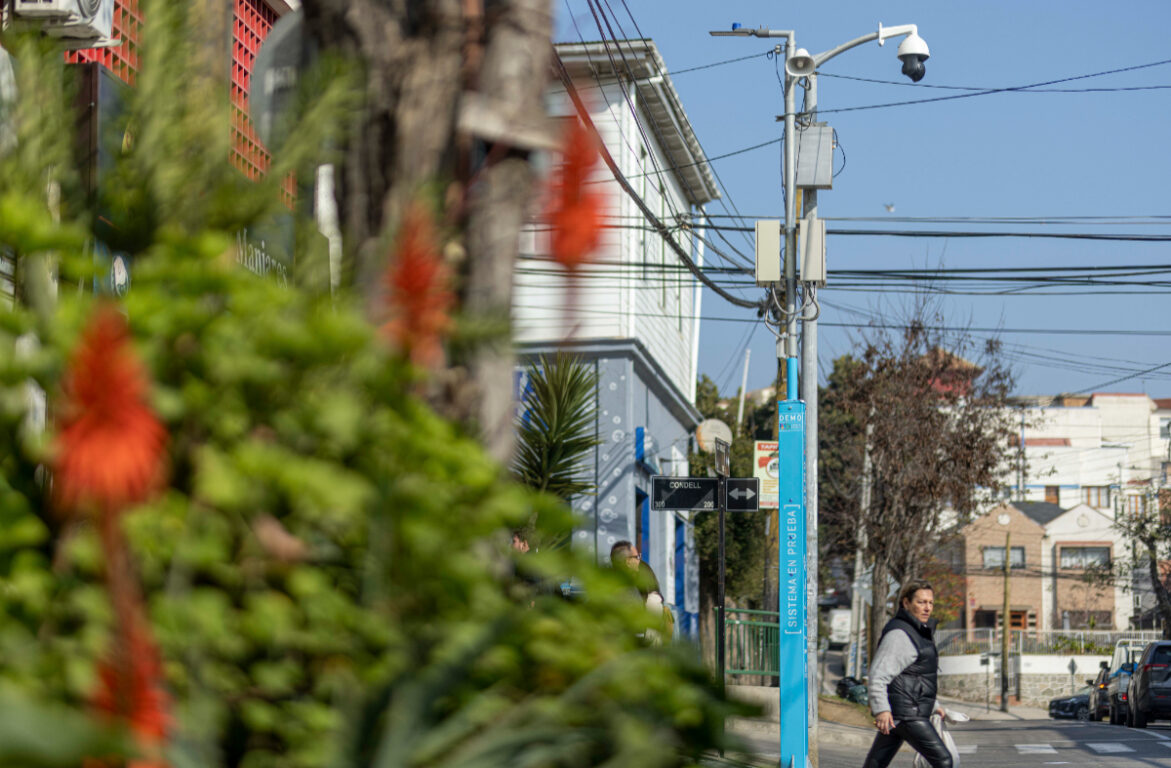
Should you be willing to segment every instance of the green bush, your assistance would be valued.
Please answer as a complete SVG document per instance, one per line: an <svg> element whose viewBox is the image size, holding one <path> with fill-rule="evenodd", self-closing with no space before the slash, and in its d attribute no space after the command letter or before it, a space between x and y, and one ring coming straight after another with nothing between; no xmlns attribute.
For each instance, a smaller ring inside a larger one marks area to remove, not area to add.
<svg viewBox="0 0 1171 768"><path fill-rule="evenodd" d="M184 80L183 11L151 3L152 25L129 121L138 136L112 173L125 194L107 198L122 214L151 212L123 246L134 248L134 285L122 302L136 347L153 380L152 403L169 432L167 485L153 500L129 512L124 520L176 715L167 757L173 766L301 766L689 764L720 742L722 716L731 711L688 646L645 648L636 637L646 612L617 575L597 567L591 555L564 548L514 556L507 532L532 522L551 538L573 523L563 501L517 485L474 441L417 397L421 375L387 347L353 296L320 292L311 254L301 254L293 286L250 274L234 262L234 232L280 206L275 182L244 186L226 162L225 141L207 125L229 125L224 106ZM65 179L68 115L59 54L21 37L22 87L18 112L62 128L51 153L25 143L0 161L0 241L14 249L22 277L23 302L0 312L0 689L19 692L18 714L48 705L84 712L95 688L95 664L109 648L114 618L102 581L102 553L90 522L60 517L50 502L53 425L30 425L30 382L46 394L52 416L69 352L98 299L75 286L93 285L85 201L66 184L60 212L45 199L45 178ZM323 89L306 109L349 103L344 78ZM564 600L555 585L572 578L584 588L585 600ZM74 753L92 755L96 738L81 734ZM300 141L321 140L322 128L301 133ZM57 74L40 85L29 78L38 71ZM60 270L55 293L47 277Z"/></svg>

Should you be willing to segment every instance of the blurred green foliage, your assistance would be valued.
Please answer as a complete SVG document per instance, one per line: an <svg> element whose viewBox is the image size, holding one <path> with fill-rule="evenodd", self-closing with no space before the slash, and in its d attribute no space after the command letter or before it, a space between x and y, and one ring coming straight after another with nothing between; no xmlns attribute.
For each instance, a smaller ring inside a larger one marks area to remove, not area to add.
<svg viewBox="0 0 1171 768"><path fill-rule="evenodd" d="M223 91L199 76L184 4L147 3L141 73L128 108L136 139L123 149L103 203L142 225L120 244L134 259L133 286L121 304L153 381L152 402L170 433L168 484L158 497L124 517L177 717L168 756L173 766L539 766L692 764L721 742L721 718L730 711L687 645L645 648L635 635L646 623L645 609L618 574L597 567L591 555L560 547L518 557L509 548L508 531L536 520L537 534L561 532L573 523L562 500L518 485L469 438L414 395L420 374L386 348L354 296L327 292L309 253L299 253L293 285L254 275L235 263L235 232L281 209L278 184L288 170L308 174L337 136L332 116L356 108L353 67L327 62L301 107L304 129L279 150L268 182L244 185L227 161L229 116ZM107 649L113 617L102 583L102 558L90 524L57 516L49 500L53 408L68 353L95 303L87 199L71 181L69 91L59 51L15 32L4 39L19 61L20 93L21 144L0 160L0 241L16 253L23 301L0 311L0 690L17 692L0 702L9 726L63 707L57 742L38 746L31 726L25 763L0 748L3 765L63 765L100 747L89 720L79 716L95 686L95 662ZM587 598L567 601L556 585L573 578ZM36 424L38 392L47 397L49 421Z"/></svg>

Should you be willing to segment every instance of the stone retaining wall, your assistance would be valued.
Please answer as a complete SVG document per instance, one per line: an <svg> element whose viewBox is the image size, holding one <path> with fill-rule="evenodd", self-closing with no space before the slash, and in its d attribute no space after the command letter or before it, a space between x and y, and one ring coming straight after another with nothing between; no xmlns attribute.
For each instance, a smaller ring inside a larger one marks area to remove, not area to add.
<svg viewBox="0 0 1171 768"><path fill-rule="evenodd" d="M1025 705L1046 708L1050 699L1071 694L1085 686L1086 680L1096 676L1099 662L1107 657L1085 656L1022 655L1013 657L1014 677L1010 682L1010 699ZM979 666L980 656L946 656L940 659L939 689L941 695L981 704L990 700L994 706L998 704L1000 685L997 659L990 659L989 666Z"/></svg>

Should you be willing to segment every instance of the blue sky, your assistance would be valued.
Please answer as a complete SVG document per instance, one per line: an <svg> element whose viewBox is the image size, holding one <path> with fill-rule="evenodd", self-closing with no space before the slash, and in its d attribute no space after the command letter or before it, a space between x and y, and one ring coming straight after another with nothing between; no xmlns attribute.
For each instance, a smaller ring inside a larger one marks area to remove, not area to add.
<svg viewBox="0 0 1171 768"><path fill-rule="evenodd" d="M796 30L798 45L817 53L884 26L915 23L932 50L925 79L916 87L849 80L836 75L910 83L899 72L895 41L862 45L824 65L819 86L820 117L837 131L845 162L832 191L820 193L822 217L877 217L885 221L829 221L830 228L1111 233L1171 235L1171 221L985 224L896 221L897 217L1171 217L1167 182L1171 175L1171 89L1068 93L1002 93L931 103L840 112L823 111L961 93L922 86L1010 87L1171 60L1171 4L1163 0L1105 3L1080 1L878 2L863 0L794 3L673 0L611 0L598 4L623 37L650 36L663 55L693 127L709 156L718 156L780 137L782 94L773 60L763 57L774 42L755 38L711 38L707 30L730 28L732 23ZM1107 295L1107 288L1091 287L1073 295L936 296L947 325L999 329L1017 376L1018 394L1105 389L1171 397L1171 319L1166 295ZM917 238L830 236L827 255L829 270L1171 265L1171 242L1124 242L1007 238ZM768 385L775 374L775 341L764 327L751 332L751 310L738 309L706 291L702 315L735 320L703 322L699 368L730 392L739 386L746 338L751 337L750 389ZM835 286L832 278L822 295L820 362L823 376L834 358L852 351L859 330L837 326L905 319L911 294ZM713 162L732 205L748 219L782 217L780 144ZM1170 63L1051 86L1058 89L1171 86ZM563 0L557 7L557 40L600 39L587 0ZM1011 329L1158 331L1168 335L1015 333ZM730 231L724 235L743 253L752 254L751 241ZM750 60L688 72L682 70L760 53ZM1166 363L1169 367L1117 383L1106 382ZM1165 280L1166 273L1129 279ZM729 212L715 202L708 213Z"/></svg>

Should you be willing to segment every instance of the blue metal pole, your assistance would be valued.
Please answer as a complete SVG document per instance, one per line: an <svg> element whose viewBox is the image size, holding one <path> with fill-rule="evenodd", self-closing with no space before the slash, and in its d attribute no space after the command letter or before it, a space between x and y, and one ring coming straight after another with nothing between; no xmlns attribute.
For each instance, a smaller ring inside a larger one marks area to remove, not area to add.
<svg viewBox="0 0 1171 768"><path fill-rule="evenodd" d="M780 767L785 768L806 768L809 753L808 688L806 609L806 519L804 477L805 403L794 399L778 402L778 435L780 528L778 560L780 571L780 623L779 662L780 696ZM796 370L796 361L789 358L788 363L791 372Z"/></svg>

